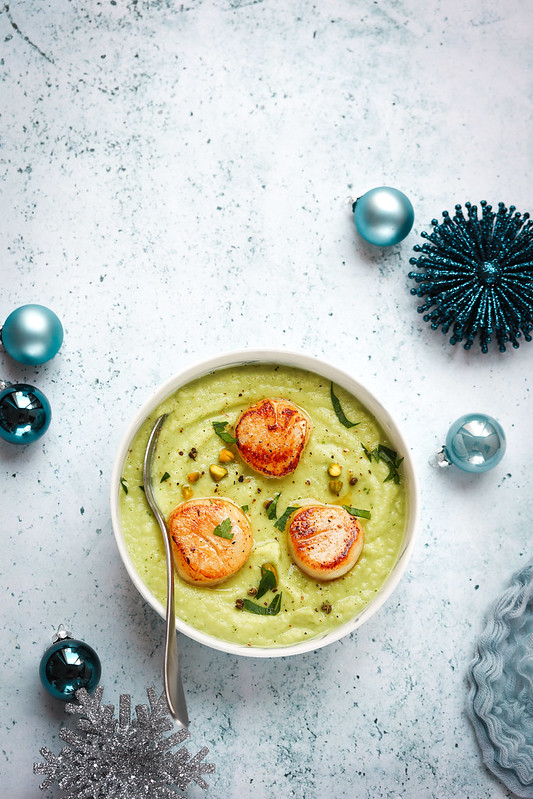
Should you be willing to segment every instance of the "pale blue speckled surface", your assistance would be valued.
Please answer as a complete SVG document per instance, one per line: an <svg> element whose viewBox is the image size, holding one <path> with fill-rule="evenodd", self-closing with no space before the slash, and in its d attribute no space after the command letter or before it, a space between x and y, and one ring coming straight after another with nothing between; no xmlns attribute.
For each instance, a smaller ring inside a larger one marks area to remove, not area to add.
<svg viewBox="0 0 533 799"><path fill-rule="evenodd" d="M36 677L39 659L57 624L64 622L100 652L105 699L116 704L121 691L144 703L146 684L161 687L163 622L140 600L119 559L109 517L108 489L114 453L129 419L160 382L205 356L246 346L284 347L320 356L348 370L380 396L402 425L419 468L422 496L421 534L408 572L385 607L355 634L331 647L295 659L252 661L214 652L182 637L183 663L191 719L190 752L207 745L216 768L207 795L218 799L352 797L359 799L500 799L509 795L484 767L465 710L468 667L489 606L531 554L531 343L503 356L453 348L421 322L407 277L412 247L433 218L467 200L511 203L532 212L532 6L519 0L333 2L193 0L188 4L142 0L14 0L0 9L1 106L1 322L18 305L36 301L53 308L65 324L65 344L55 360L40 368L22 367L0 352L0 378L33 382L48 395L55 415L46 438L26 449L0 445L3 603L0 772L3 795L20 799L41 796L32 768L43 744L58 752L63 709L43 692ZM480 477L434 471L427 463L456 417L476 409L498 417L508 436L507 456L497 469ZM364 244L354 230L349 200L382 183L404 190L415 205L415 227L404 243L384 252Z"/></svg>

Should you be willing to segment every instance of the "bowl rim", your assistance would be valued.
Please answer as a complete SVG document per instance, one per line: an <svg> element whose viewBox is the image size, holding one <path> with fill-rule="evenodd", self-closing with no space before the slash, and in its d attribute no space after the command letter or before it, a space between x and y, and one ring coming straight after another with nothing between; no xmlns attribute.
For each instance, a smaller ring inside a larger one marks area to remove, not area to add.
<svg viewBox="0 0 533 799"><path fill-rule="evenodd" d="M166 608L153 595L141 579L128 550L121 527L119 500L121 487L120 480L125 459L131 443L143 423L161 402L183 386L209 373L233 366L256 364L277 364L306 370L328 379L354 395L376 418L397 451L401 452L404 458L402 466L407 490L407 516L403 544L395 565L377 594L356 616L338 627L311 639L283 646L257 647L229 642L198 630L176 616L176 629L194 640L211 648L230 654L259 658L286 657L317 650L347 636L377 612L389 598L402 578L412 555L418 534L419 520L419 485L413 459L397 422L372 392L347 372L333 364L309 354L285 349L265 348L246 348L226 352L206 358L191 365L162 382L136 412L123 433L113 464L110 489L111 520L115 539L121 559L134 586L142 597L162 619L166 619Z"/></svg>

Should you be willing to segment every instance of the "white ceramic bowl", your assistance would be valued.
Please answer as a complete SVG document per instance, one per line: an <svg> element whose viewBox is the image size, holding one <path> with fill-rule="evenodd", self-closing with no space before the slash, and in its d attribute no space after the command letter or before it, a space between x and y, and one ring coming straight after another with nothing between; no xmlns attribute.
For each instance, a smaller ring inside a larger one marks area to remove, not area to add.
<svg viewBox="0 0 533 799"><path fill-rule="evenodd" d="M294 655L321 648L349 634L372 616L384 603L394 590L404 573L412 553L417 532L419 499L417 479L408 446L391 415L368 389L344 372L318 359L307 355L281 350L247 350L225 353L202 362L163 383L139 410L129 425L121 441L114 463L111 481L111 515L114 532L120 555L132 582L146 602L164 619L166 614L165 608L153 595L140 578L128 551L121 526L119 507L120 480L126 455L134 438L142 424L161 402L181 387L202 376L218 369L252 363L272 363L299 368L315 373L344 388L358 399L371 412L381 425L394 449L404 456L403 471L408 503L408 515L403 543L396 563L384 584L373 600L349 621L319 637L283 647L253 647L227 642L200 631L180 619L176 619L176 628L191 638L212 648L238 655L267 658Z"/></svg>

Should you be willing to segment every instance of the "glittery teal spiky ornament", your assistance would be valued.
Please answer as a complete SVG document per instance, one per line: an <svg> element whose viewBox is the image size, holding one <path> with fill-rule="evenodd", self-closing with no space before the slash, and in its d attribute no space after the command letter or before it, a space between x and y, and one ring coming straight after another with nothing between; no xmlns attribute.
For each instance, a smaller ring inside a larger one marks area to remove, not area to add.
<svg viewBox="0 0 533 799"><path fill-rule="evenodd" d="M422 256L409 259L422 273L410 272L408 276L419 284L411 293L426 300L418 309L434 330L440 326L445 335L452 326L451 345L464 341L464 348L469 350L477 334L482 352L486 353L493 336L497 340L500 352L504 352L508 342L516 349L519 345L517 340L522 334L525 341L531 342L533 326L533 224L528 213L521 215L513 205L508 208L500 202L496 213L486 201L481 201L481 218L477 206L466 203L467 217L463 213L461 205L456 205L453 218L446 210L442 213L443 221L432 220L433 232L420 234L428 242L413 248Z"/></svg>

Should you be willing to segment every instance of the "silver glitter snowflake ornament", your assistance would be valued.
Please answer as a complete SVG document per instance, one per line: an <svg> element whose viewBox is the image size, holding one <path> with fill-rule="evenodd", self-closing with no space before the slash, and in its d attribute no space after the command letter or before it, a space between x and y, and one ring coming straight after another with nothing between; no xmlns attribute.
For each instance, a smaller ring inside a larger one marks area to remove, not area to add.
<svg viewBox="0 0 533 799"><path fill-rule="evenodd" d="M164 694L158 699L153 688L146 689L150 705L136 705L136 718L131 718L131 695L120 695L119 719L114 718L114 706L101 704L103 689L99 686L91 697L84 688L76 692L77 703L69 703L64 707L67 713L78 715L77 732L63 727L58 734L67 745L56 756L46 747L39 749L46 762L34 764L34 773L48 775L39 788L44 791L56 782L65 793L63 799L176 799L176 788L182 791L193 781L206 790L208 786L202 775L215 772L215 765L202 762L208 751L204 746L193 758L184 747L173 753L172 748L183 742L189 735L188 730L180 730L167 737L162 735L173 728Z"/></svg>
<svg viewBox="0 0 533 799"><path fill-rule="evenodd" d="M421 257L409 259L423 273L410 272L409 277L420 284L410 292L426 301L417 309L434 330L441 326L444 335L452 328L451 345L462 342L465 349L470 349L477 335L482 352L486 353L492 338L496 339L500 352L504 352L508 343L517 349L520 336L529 342L533 328L533 224L529 214L516 213L516 208L499 203L497 213L485 201L481 201L481 218L477 206L466 203L467 216L463 213L461 205L456 205L453 218L446 210L442 213L443 221L432 220L433 232L420 234L427 242L413 248Z"/></svg>

